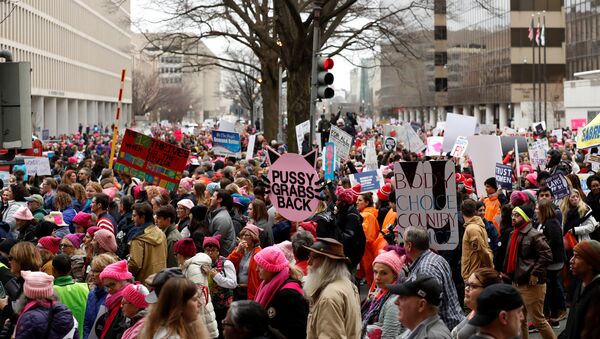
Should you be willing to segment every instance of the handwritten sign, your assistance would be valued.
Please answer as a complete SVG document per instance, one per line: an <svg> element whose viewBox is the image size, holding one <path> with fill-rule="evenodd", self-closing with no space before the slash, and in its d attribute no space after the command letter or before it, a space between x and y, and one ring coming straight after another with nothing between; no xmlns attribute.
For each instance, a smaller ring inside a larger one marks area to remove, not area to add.
<svg viewBox="0 0 600 339"><path fill-rule="evenodd" d="M212 130L213 146L213 153L217 155L228 156L232 156L237 158L241 158L241 151L240 134L235 132L231 132L218 130Z"/></svg>
<svg viewBox="0 0 600 339"><path fill-rule="evenodd" d="M546 147L548 144L545 139L539 139L534 141L528 140L528 151L531 164L536 170L538 167L542 170L544 170L546 165L547 155Z"/></svg>
<svg viewBox="0 0 600 339"><path fill-rule="evenodd" d="M451 156L453 157L462 158L464 155L468 145L468 141L467 137L463 136L458 136L454 145L451 151Z"/></svg>
<svg viewBox="0 0 600 339"><path fill-rule="evenodd" d="M397 215L400 235L404 233L404 229L410 226L426 229L429 234L431 247L437 250L452 250L457 247L459 241L458 226L455 167L453 161L425 161L421 162L399 162L394 165L394 178L396 190Z"/></svg>
<svg viewBox="0 0 600 339"><path fill-rule="evenodd" d="M171 191L177 188L186 166L190 151L134 131L127 128L120 148L114 170L145 180L148 184L163 187Z"/></svg>
<svg viewBox="0 0 600 339"><path fill-rule="evenodd" d="M251 160L253 157L256 139L256 135L254 134L252 135L250 135L249 138L246 156L246 160Z"/></svg>
<svg viewBox="0 0 600 339"><path fill-rule="evenodd" d="M512 167L509 165L505 165L500 163L496 163L495 173L495 177L498 184L501 187L508 190L512 189Z"/></svg>
<svg viewBox="0 0 600 339"><path fill-rule="evenodd" d="M300 152L302 148L302 144L304 139L304 135L308 133L310 133L310 122L311 121L307 120L295 126L298 152L299 151Z"/></svg>
<svg viewBox="0 0 600 339"><path fill-rule="evenodd" d="M26 169L26 174L32 176L36 175L41 176L51 175L51 171L49 163L49 159L45 157L36 157L34 158L25 158L24 161Z"/></svg>
<svg viewBox="0 0 600 339"><path fill-rule="evenodd" d="M546 180L546 184L552 192L554 196L555 200L559 200L570 195L570 189L568 185L567 181L564 175L560 174L556 174L551 176Z"/></svg>
<svg viewBox="0 0 600 339"><path fill-rule="evenodd" d="M336 159L337 163L340 163L340 160L348 158L350 153L350 149L352 145L352 136L336 126L331 126L330 133L329 141L334 142L336 149Z"/></svg>

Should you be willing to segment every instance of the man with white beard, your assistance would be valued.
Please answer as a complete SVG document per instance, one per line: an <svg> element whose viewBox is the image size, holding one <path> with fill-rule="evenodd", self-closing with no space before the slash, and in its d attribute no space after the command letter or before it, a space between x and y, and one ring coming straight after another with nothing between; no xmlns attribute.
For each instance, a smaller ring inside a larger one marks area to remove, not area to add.
<svg viewBox="0 0 600 339"><path fill-rule="evenodd" d="M361 319L359 293L351 278L347 265L351 261L344 254L344 249L342 244L332 238L319 238L311 247L303 246L311 252L308 261L309 273L304 280L304 290L310 302L310 311L307 324L307 338L359 338L361 333Z"/></svg>

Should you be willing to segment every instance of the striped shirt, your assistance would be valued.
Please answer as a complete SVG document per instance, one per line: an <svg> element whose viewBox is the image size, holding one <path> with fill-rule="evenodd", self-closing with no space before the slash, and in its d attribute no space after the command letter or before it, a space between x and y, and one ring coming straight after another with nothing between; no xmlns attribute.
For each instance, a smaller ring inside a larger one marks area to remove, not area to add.
<svg viewBox="0 0 600 339"><path fill-rule="evenodd" d="M98 219L96 225L98 228L109 230L115 234L115 225L116 223L112 216L108 213L106 212L102 212L98 217Z"/></svg>

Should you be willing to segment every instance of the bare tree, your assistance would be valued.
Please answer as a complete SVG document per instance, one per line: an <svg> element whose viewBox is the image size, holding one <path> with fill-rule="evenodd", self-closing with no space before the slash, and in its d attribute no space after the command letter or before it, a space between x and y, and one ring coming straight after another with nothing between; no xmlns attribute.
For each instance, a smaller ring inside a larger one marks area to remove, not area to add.
<svg viewBox="0 0 600 339"><path fill-rule="evenodd" d="M225 83L224 94L230 98L236 98L236 100L242 108L250 112L254 112L255 101L259 92L260 80L260 70L255 67L247 66L251 64L259 63L254 54L246 49L234 50L228 56L234 60L239 60L239 62L232 64L232 67L236 67L238 71L229 71L225 79Z"/></svg>

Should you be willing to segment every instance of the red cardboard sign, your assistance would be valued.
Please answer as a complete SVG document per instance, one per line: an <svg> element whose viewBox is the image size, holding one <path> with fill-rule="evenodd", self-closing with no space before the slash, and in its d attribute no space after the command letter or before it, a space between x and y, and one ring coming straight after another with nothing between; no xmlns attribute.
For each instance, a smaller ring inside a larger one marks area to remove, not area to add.
<svg viewBox="0 0 600 339"><path fill-rule="evenodd" d="M581 128L586 126L587 122L587 119L585 118L581 118L579 119L571 119L571 130L577 130Z"/></svg>
<svg viewBox="0 0 600 339"><path fill-rule="evenodd" d="M171 190L177 189L179 182L182 177L186 166L190 151L134 131L127 128L122 142L115 165L115 170L145 180L148 184L155 185Z"/></svg>

